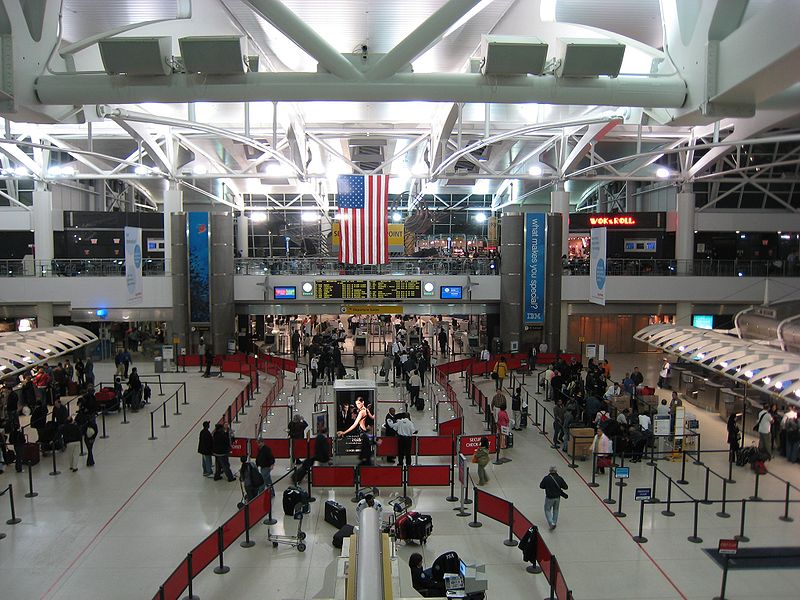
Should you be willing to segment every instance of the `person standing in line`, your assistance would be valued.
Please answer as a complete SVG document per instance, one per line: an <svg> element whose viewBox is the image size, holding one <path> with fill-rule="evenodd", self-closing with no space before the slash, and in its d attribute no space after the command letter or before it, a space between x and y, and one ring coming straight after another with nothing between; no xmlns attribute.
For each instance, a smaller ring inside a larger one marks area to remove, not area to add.
<svg viewBox="0 0 800 600"><path fill-rule="evenodd" d="M204 477L211 477L213 474L212 464L213 446L213 436L210 430L210 421L204 421L202 425L202 429L199 434L198 447L198 453L201 454L203 474Z"/></svg>
<svg viewBox="0 0 800 600"><path fill-rule="evenodd" d="M74 368L69 359L66 359L64 365L64 369L68 385L74 381L74 376L75 372Z"/></svg>
<svg viewBox="0 0 800 600"><path fill-rule="evenodd" d="M397 435L391 424L397 421L396 410L394 407L390 407L385 418L383 428L383 436L388 437L396 437ZM387 456L386 459L387 463L393 464L395 461L395 457L391 456Z"/></svg>
<svg viewBox="0 0 800 600"><path fill-rule="evenodd" d="M83 360L79 357L75 364L75 372L77 380L77 384L80 389L84 388L85 384L85 366Z"/></svg>
<svg viewBox="0 0 800 600"><path fill-rule="evenodd" d="M123 377L128 378L130 366L132 362L132 358L130 353L126 347L122 353L122 363L124 370Z"/></svg>
<svg viewBox="0 0 800 600"><path fill-rule="evenodd" d="M70 470L75 473L78 469L77 464L80 448L81 433L80 429L75 423L72 417L68 417L66 422L63 426L61 431L65 447L65 451L68 457L69 461Z"/></svg>
<svg viewBox="0 0 800 600"><path fill-rule="evenodd" d="M231 448L231 441L229 432L224 429L222 423L216 423L214 431L212 435L213 453L215 460L215 469L213 478L215 481L222 479L222 472L226 475L228 482L237 481L231 470L229 460L229 456Z"/></svg>
<svg viewBox="0 0 800 600"><path fill-rule="evenodd" d="M204 357L205 367L205 371L203 375L204 378L210 378L211 370L213 362L214 355L213 350L210 346L207 346L205 352Z"/></svg>
<svg viewBox="0 0 800 600"><path fill-rule="evenodd" d="M765 404L760 412L759 412L754 430L759 434L759 450L767 454L771 459L771 451L770 447L771 441L771 430L773 418L769 411L769 405Z"/></svg>
<svg viewBox="0 0 800 600"><path fill-rule="evenodd" d="M98 434L98 430L94 414L89 413L87 412L87 419L85 423L82 427L83 438L87 456L86 467L93 467L95 463L93 451L93 446L96 440Z"/></svg>
<svg viewBox="0 0 800 600"><path fill-rule="evenodd" d="M396 431L398 436L398 460L400 467L404 463L411 467L411 458L412 438L417 432L416 428L406 413L401 418L397 418L394 422L387 422L388 426Z"/></svg>
<svg viewBox="0 0 800 600"><path fill-rule="evenodd" d="M483 367L484 369L484 378L487 379L489 378L490 369L489 364L491 357L490 351L489 351L488 347L484 347L480 355L480 361L484 363Z"/></svg>
<svg viewBox="0 0 800 600"><path fill-rule="evenodd" d="M265 486L270 489L270 494L273 499L275 497L275 493L271 476L272 471L276 462L272 450L262 438L259 442L259 449L256 458L256 465L259 469Z"/></svg>
<svg viewBox="0 0 800 600"><path fill-rule="evenodd" d="M309 369L312 375L312 380L311 385L312 389L317 387L317 381L319 370L319 358L317 354L313 354L310 360L309 365Z"/></svg>
<svg viewBox="0 0 800 600"><path fill-rule="evenodd" d="M556 529L559 512L560 499L569 497L562 491L568 489L568 485L558 473L556 466L550 466L548 475L543 478L539 487L545 491L545 497L544 510L546 519L551 530Z"/></svg>
<svg viewBox="0 0 800 600"><path fill-rule="evenodd" d="M736 421L739 413L732 413L729 417L727 423L727 442L729 445L729 462L734 463L736 461L740 447L740 430Z"/></svg>
<svg viewBox="0 0 800 600"><path fill-rule="evenodd" d="M440 350L440 354L443 356L447 356L447 350L448 336L445 330L444 326L441 326L438 335L438 339Z"/></svg>
<svg viewBox="0 0 800 600"><path fill-rule="evenodd" d="M409 377L408 383L410 399L409 397L410 404L415 406L419 410L424 409L424 401L419 403L421 383L421 379L417 371L414 369Z"/></svg>
<svg viewBox="0 0 800 600"><path fill-rule="evenodd" d="M489 447L490 447L489 439L485 436L480 439L480 447L478 448L473 456L472 462L477 464L478 478L478 485L483 486L489 481L485 469L490 461Z"/></svg>
<svg viewBox="0 0 800 600"><path fill-rule="evenodd" d="M513 430L522 430L521 423L521 385L512 393L511 400L511 405L514 422Z"/></svg>
<svg viewBox="0 0 800 600"><path fill-rule="evenodd" d="M241 465L239 472L239 478L244 488L246 502L250 502L258 496L264 488L264 480L257 467L245 456L240 457Z"/></svg>
<svg viewBox="0 0 800 600"><path fill-rule="evenodd" d="M504 432L504 427L506 432L508 432L510 427L510 419L505 407L505 405L498 410L497 421L497 430L500 434L500 451L498 454L498 458L503 457L503 451L508 448L508 434Z"/></svg>
<svg viewBox="0 0 800 600"><path fill-rule="evenodd" d="M507 405L506 396L502 390L498 390L495 394L492 399L491 405L492 411L492 423L489 424L493 429L496 427L499 411L501 408L506 411Z"/></svg>
<svg viewBox="0 0 800 600"><path fill-rule="evenodd" d="M497 390L502 390L504 380L507 374L508 368L505 358L502 354L496 363L494 368L496 387Z"/></svg>
<svg viewBox="0 0 800 600"><path fill-rule="evenodd" d="M88 386L94 386L95 380L94 370L94 366L93 362L89 356L84 365L84 370L85 384Z"/></svg>

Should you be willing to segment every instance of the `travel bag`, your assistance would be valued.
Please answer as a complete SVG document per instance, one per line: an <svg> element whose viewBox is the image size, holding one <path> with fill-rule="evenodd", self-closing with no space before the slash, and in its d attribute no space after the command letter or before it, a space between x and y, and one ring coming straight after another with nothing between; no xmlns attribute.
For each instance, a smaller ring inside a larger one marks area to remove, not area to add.
<svg viewBox="0 0 800 600"><path fill-rule="evenodd" d="M284 490L282 501L283 508L285 515L294 516L298 504L303 504L303 512L308 512L308 493L297 487L289 487Z"/></svg>
<svg viewBox="0 0 800 600"><path fill-rule="evenodd" d="M346 513L346 508L342 505L332 500L325 501L324 515L325 521L340 530L347 522Z"/></svg>
<svg viewBox="0 0 800 600"><path fill-rule="evenodd" d="M349 538L354 532L354 526L349 524L345 524L333 535L332 544L335 548L341 549L343 545L344 538Z"/></svg>

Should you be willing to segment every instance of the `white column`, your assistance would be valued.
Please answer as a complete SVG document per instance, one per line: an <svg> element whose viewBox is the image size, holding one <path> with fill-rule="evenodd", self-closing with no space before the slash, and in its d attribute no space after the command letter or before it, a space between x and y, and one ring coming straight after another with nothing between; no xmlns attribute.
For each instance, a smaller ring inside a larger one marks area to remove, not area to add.
<svg viewBox="0 0 800 600"><path fill-rule="evenodd" d="M32 228L34 229L35 260L37 261L36 272L40 274L49 272L54 255L53 224L53 209L52 192L43 190L34 190L33 195ZM50 318L52 322L52 309Z"/></svg>
<svg viewBox="0 0 800 600"><path fill-rule="evenodd" d="M568 343L569 307L569 302L563 301L561 303L560 328L560 350L567 352L569 347ZM556 349L551 349L549 350L553 351Z"/></svg>
<svg viewBox="0 0 800 600"><path fill-rule="evenodd" d="M570 208L570 197L569 192L563 190L562 184L559 184L551 194L551 213L562 214L562 243L561 254L562 256L568 253L569 214Z"/></svg>
<svg viewBox="0 0 800 600"><path fill-rule="evenodd" d="M677 302L676 305L675 324L681 326L692 326L692 320L693 304L690 302Z"/></svg>
<svg viewBox="0 0 800 600"><path fill-rule="evenodd" d="M163 202L164 224L164 255L167 272L172 272L171 268L172 248L171 219L171 215L183 211L182 195L182 191L177 188L177 184L171 182L168 189L164 193Z"/></svg>
<svg viewBox="0 0 800 600"><path fill-rule="evenodd" d="M695 196L691 191L691 185L685 185L677 195L677 214L676 247L677 271L678 275L688 275L692 273L692 260L694 256L695 205Z"/></svg>
<svg viewBox="0 0 800 600"><path fill-rule="evenodd" d="M53 327L53 303L39 303L36 305L37 325L38 328L42 328Z"/></svg>
<svg viewBox="0 0 800 600"><path fill-rule="evenodd" d="M242 214L237 217L237 248L241 253L241 258L247 258L249 254L249 218Z"/></svg>

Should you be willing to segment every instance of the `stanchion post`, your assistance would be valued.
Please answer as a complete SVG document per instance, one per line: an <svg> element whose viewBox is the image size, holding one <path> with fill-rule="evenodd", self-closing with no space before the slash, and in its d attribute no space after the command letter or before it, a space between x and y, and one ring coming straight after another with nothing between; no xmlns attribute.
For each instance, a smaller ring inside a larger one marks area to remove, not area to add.
<svg viewBox="0 0 800 600"><path fill-rule="evenodd" d="M651 497L654 502L658 502L659 500L656 494L657 480L658 468L655 464L653 467L652 491L652 495Z"/></svg>
<svg viewBox="0 0 800 600"><path fill-rule="evenodd" d="M29 461L28 465L28 472L29 492L25 494L25 498L33 498L38 496L38 493L34 491L33 487L32 466Z"/></svg>
<svg viewBox="0 0 800 600"><path fill-rule="evenodd" d="M183 600L199 600L199 598L193 594L193 577L192 552L189 552L187 555L188 595L183 598Z"/></svg>
<svg viewBox="0 0 800 600"><path fill-rule="evenodd" d="M261 522L265 525L273 525L277 523L277 520L273 518L273 512L272 514L273 506L274 502L273 501L272 496L270 496L270 503L268 517ZM268 492L272 495L272 490ZM309 477L312 475L309 473ZM273 487L272 489L274 489L274 485Z"/></svg>
<svg viewBox="0 0 800 600"><path fill-rule="evenodd" d="M701 443L701 437L699 433L696 434L697 441L696 454L695 459L693 462L694 465L701 465L705 464L701 461L701 451L700 447Z"/></svg>
<svg viewBox="0 0 800 600"><path fill-rule="evenodd" d="M162 383L162 379L160 373L158 376L159 394L159 396L163 396L164 395Z"/></svg>
<svg viewBox="0 0 800 600"><path fill-rule="evenodd" d="M550 588L549 595L543 600L557 600L557 596L555 592L555 581L557 576L556 567L556 554L551 554L549 581L548 581Z"/></svg>
<svg viewBox="0 0 800 600"><path fill-rule="evenodd" d="M694 499L693 503L694 507L693 520L693 534L686 539L693 543L702 543L702 538L698 537L697 533L698 527L699 507L700 501Z"/></svg>
<svg viewBox="0 0 800 600"><path fill-rule="evenodd" d="M183 382L181 387L182 387L183 400L182 404L184 405L188 405L189 403L187 397L186 386L185 382Z"/></svg>
<svg viewBox="0 0 800 600"><path fill-rule="evenodd" d="M219 562L218 566L213 569L214 574L225 574L229 572L231 568L224 564L224 541L223 528L219 527L217 531L217 540L218 546Z"/></svg>
<svg viewBox="0 0 800 600"><path fill-rule="evenodd" d="M760 501L763 499L758 495L759 491L759 487L760 473L756 471L755 476L754 491L753 495L749 497L749 500L754 501Z"/></svg>
<svg viewBox="0 0 800 600"><path fill-rule="evenodd" d="M729 458L728 474L727 481L730 484L735 484L736 482L732 477L732 473L733 461L729 460L731 459Z"/></svg>
<svg viewBox="0 0 800 600"><path fill-rule="evenodd" d="M742 499L741 502L740 530L739 534L733 537L738 541L745 542L750 542L749 538L745 534L746 508L747 499Z"/></svg>
<svg viewBox="0 0 800 600"><path fill-rule="evenodd" d="M179 403L179 395L177 389L174 395L175 399L175 412L173 413L175 416L179 416L183 413L180 412Z"/></svg>
<svg viewBox="0 0 800 600"><path fill-rule="evenodd" d="M546 424L547 411L545 408L542 415L541 430L539 433L542 435L547 435Z"/></svg>
<svg viewBox="0 0 800 600"><path fill-rule="evenodd" d="M727 480L723 478L723 484L722 499L721 510L715 514L721 518L729 518L730 514L726 512L727 492Z"/></svg>
<svg viewBox="0 0 800 600"><path fill-rule="evenodd" d="M651 467L656 465L655 458L655 440L651 439L652 444L653 444L650 448L650 459L646 464L647 466L651 466Z"/></svg>
<svg viewBox="0 0 800 600"><path fill-rule="evenodd" d="M535 395L534 400L534 406L535 410L534 414L534 418L532 422L533 427L534 426L536 427L540 426L538 414L539 416L539 404L538 399Z"/></svg>
<svg viewBox="0 0 800 600"><path fill-rule="evenodd" d="M123 420L120 424L128 424L129 422L127 419L127 413L126 404L123 399L120 399L119 401L122 407L123 416Z"/></svg>
<svg viewBox="0 0 800 600"><path fill-rule="evenodd" d="M639 519L638 534L631 539L640 544L647 543L648 539L643 536L643 529L644 509L645 501L641 499L640 504Z"/></svg>
<svg viewBox="0 0 800 600"><path fill-rule="evenodd" d="M9 484L7 488L9 495L10 508L11 514L11 518L6 521L6 524L10 525L14 525L20 523L21 519L16 516L15 510L15 506L13 492L13 484Z"/></svg>
<svg viewBox="0 0 800 600"><path fill-rule="evenodd" d="M170 427L167 422L167 420L166 401L163 405L162 403L163 423L161 427L162 428L168 428Z"/></svg>
<svg viewBox="0 0 800 600"><path fill-rule="evenodd" d="M106 414L105 407L101 413L101 419L102 435L100 435L101 440L102 439L106 439L110 436L107 435L106 428Z"/></svg>
<svg viewBox="0 0 800 600"><path fill-rule="evenodd" d="M723 558L724 559L723 566L723 572L721 586L720 594L718 597L714 597L713 600L726 600L725 595L727 579L729 564L729 555L725 554Z"/></svg>
<svg viewBox="0 0 800 600"><path fill-rule="evenodd" d="M627 487L627 483L622 479L619 479L616 484L619 487ZM624 467L625 465L625 460L624 453L621 457L621 462L620 467Z"/></svg>
<svg viewBox="0 0 800 600"><path fill-rule="evenodd" d="M671 499L672 491L672 487L673 481L671 477L668 480L668 485L666 505L666 509L660 512L663 515L669 517L675 516L675 513L671 509L671 505L672 497Z"/></svg>
<svg viewBox="0 0 800 600"><path fill-rule="evenodd" d="M508 538L502 543L506 546L511 547L517 546L517 542L513 538L514 509L513 503L509 503L508 511L509 519L509 529Z"/></svg>
<svg viewBox="0 0 800 600"><path fill-rule="evenodd" d="M618 503L617 510L611 514L619 518L622 518L627 516L625 512L624 513L622 509L623 495L623 488L620 485L618 495Z"/></svg>
<svg viewBox="0 0 800 600"><path fill-rule="evenodd" d="M150 412L151 428L151 436L147 439L150 440L155 440L158 438L155 436L154 425L154 412Z"/></svg>
<svg viewBox="0 0 800 600"><path fill-rule="evenodd" d="M477 519L479 504L479 499L477 495L477 491L473 483L473 519L468 525L469 527L474 528L478 528L482 527L482 523Z"/></svg>
<svg viewBox="0 0 800 600"><path fill-rule="evenodd" d="M684 485L689 484L685 477L686 461L686 453L682 450L681 454L682 458L681 473L681 477L676 483L681 484L679 485Z"/></svg>
<svg viewBox="0 0 800 600"><path fill-rule="evenodd" d="M785 506L784 515L779 517L780 520L786 522L791 522L795 519L789 516L790 492L790 483L788 480L786 483L785 502Z"/></svg>
<svg viewBox="0 0 800 600"><path fill-rule="evenodd" d="M254 546L255 542L250 539L250 507L249 503L245 503L244 507L245 531L245 540L240 543L241 548L249 548Z"/></svg>
<svg viewBox="0 0 800 600"><path fill-rule="evenodd" d="M709 491L710 473L710 469L706 467L705 481L704 488L704 497L701 502L705 505L713 504L708 497Z"/></svg>
<svg viewBox="0 0 800 600"><path fill-rule="evenodd" d="M52 462L53 470L48 474L51 476L56 476L62 473L57 469L57 458L56 456L57 452L55 446L55 439L52 445Z"/></svg>
<svg viewBox="0 0 800 600"><path fill-rule="evenodd" d="M596 455L593 451L591 455L592 457L591 465L592 473L592 478L591 482L587 483L587 486L593 488L601 486L596 480L596 469L597 471L596 462ZM573 442L573 449L572 453L574 457L574 455L574 438L572 438ZM574 464L574 458L573 459Z"/></svg>
<svg viewBox="0 0 800 600"><path fill-rule="evenodd" d="M613 480L613 467L608 467L609 471L608 476L608 490L607 497L603 501L604 503L609 504L616 504L616 500L612 498Z"/></svg>
<svg viewBox="0 0 800 600"><path fill-rule="evenodd" d="M579 465L575 461L575 442L573 437L571 437L572 444L572 448L570 454L570 461L571 461L568 465L569 468L577 469ZM593 471L594 469L594 461L593 463ZM593 474L593 482L594 480L594 472ZM595 485L590 487L596 487Z"/></svg>

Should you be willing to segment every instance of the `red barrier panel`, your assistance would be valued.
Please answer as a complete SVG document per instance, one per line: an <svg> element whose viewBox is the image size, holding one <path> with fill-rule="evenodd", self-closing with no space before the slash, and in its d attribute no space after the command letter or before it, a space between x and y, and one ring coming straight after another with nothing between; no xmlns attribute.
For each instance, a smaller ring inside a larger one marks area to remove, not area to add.
<svg viewBox="0 0 800 600"><path fill-rule="evenodd" d="M361 466L359 471L360 477L360 485L370 487L374 486L381 487L402 487L402 467L398 466L391 467L375 466Z"/></svg>
<svg viewBox="0 0 800 600"><path fill-rule="evenodd" d="M496 436L488 435L464 435L460 437L459 448L459 452L467 456L473 455L480 446L481 440L485 436L489 441L489 453L491 454L496 451Z"/></svg>
<svg viewBox="0 0 800 600"><path fill-rule="evenodd" d="M205 539L192 550L192 567L193 573L199 573L215 560L218 556L218 551L217 534L215 530Z"/></svg>
<svg viewBox="0 0 800 600"><path fill-rule="evenodd" d="M355 483L355 467L334 467L315 466L312 470L312 484L316 487L352 487Z"/></svg>
<svg viewBox="0 0 800 600"><path fill-rule="evenodd" d="M248 447L248 439L244 438L240 438L236 437L238 438L234 438L231 444L231 449L230 456L234 458L238 458L246 455Z"/></svg>
<svg viewBox="0 0 800 600"><path fill-rule="evenodd" d="M308 452L308 441L304 438L302 439L291 439L292 444L293 458L305 458L309 455Z"/></svg>
<svg viewBox="0 0 800 600"><path fill-rule="evenodd" d="M240 373L240 362L226 358L221 360L221 368L223 372L227 372Z"/></svg>
<svg viewBox="0 0 800 600"><path fill-rule="evenodd" d="M256 523L259 521L269 513L271 504L271 495L269 490L265 490L249 503L250 509L250 519L251 523Z"/></svg>
<svg viewBox="0 0 800 600"><path fill-rule="evenodd" d="M240 509L230 518L223 524L223 544L224 548L227 548L234 543L236 539L244 533L245 529L244 509Z"/></svg>
<svg viewBox="0 0 800 600"><path fill-rule="evenodd" d="M503 524L509 525L509 509L510 503L503 499L488 493L482 490L476 490L477 494L478 508L478 512Z"/></svg>
<svg viewBox="0 0 800 600"><path fill-rule="evenodd" d="M542 569L546 579L549 581L550 577L550 564L552 560L552 556L546 544L539 535L537 538L536 559Z"/></svg>
<svg viewBox="0 0 800 600"><path fill-rule="evenodd" d="M444 436L459 436L462 432L462 417L456 417L456 418L443 422L439 424L439 433Z"/></svg>
<svg viewBox="0 0 800 600"><path fill-rule="evenodd" d="M265 438L264 441L271 449L275 458L277 459L282 458L290 458L289 447L289 438Z"/></svg>
<svg viewBox="0 0 800 600"><path fill-rule="evenodd" d="M376 445L377 455L380 457L393 456L397 456L398 452L398 438L395 436L385 436L377 438Z"/></svg>
<svg viewBox="0 0 800 600"><path fill-rule="evenodd" d="M556 559L557 568L556 569L556 581L555 585L556 597L560 600L567 600L569 591L565 579Z"/></svg>
<svg viewBox="0 0 800 600"><path fill-rule="evenodd" d="M408 485L417 487L426 486L446 486L450 484L450 465L418 465L408 467Z"/></svg>
<svg viewBox="0 0 800 600"><path fill-rule="evenodd" d="M439 436L421 436L417 438L419 450L418 451L419 456L451 456L453 449L451 435L441 435Z"/></svg>
<svg viewBox="0 0 800 600"><path fill-rule="evenodd" d="M165 600L179 600L183 592L188 586L188 580L187 559L184 559L167 579L163 584ZM160 600L160 595L157 593L153 600Z"/></svg>
<svg viewBox="0 0 800 600"><path fill-rule="evenodd" d="M515 507L513 510L514 519L513 526L513 534L520 540L521 540L533 524Z"/></svg>
<svg viewBox="0 0 800 600"><path fill-rule="evenodd" d="M312 437L310 440L310 456L314 456L316 452L316 437ZM328 444L329 456L332 456L333 444L333 438L326 438Z"/></svg>

